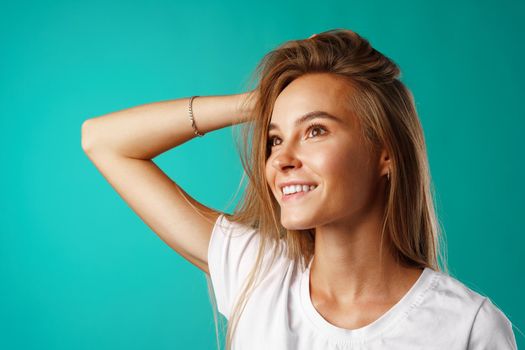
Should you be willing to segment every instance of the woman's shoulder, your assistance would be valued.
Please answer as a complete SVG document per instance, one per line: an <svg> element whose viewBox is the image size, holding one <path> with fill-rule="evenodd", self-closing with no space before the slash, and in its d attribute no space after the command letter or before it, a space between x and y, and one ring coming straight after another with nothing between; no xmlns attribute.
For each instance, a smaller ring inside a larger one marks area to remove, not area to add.
<svg viewBox="0 0 525 350"><path fill-rule="evenodd" d="M467 303L472 304L479 307L486 297L474 289L470 287L463 281L457 277L443 271L432 270L435 277L434 290L441 296L445 298L455 299Z"/></svg>
<svg viewBox="0 0 525 350"><path fill-rule="evenodd" d="M474 349L480 346L490 344L502 349L515 349L515 340L512 329L512 323L506 315L493 301L490 297L471 287L457 277L441 271L432 270L434 275L434 280L432 286L432 291L426 301L433 307L438 307L443 318L453 318L450 321L458 326L462 323L470 329L469 349Z"/></svg>
<svg viewBox="0 0 525 350"><path fill-rule="evenodd" d="M475 313L484 305L485 308L496 307L491 301L489 297L481 292L479 288L471 287L464 280L443 271L432 270L434 277L434 279L432 287L434 296L452 307L461 307L473 309Z"/></svg>
<svg viewBox="0 0 525 350"><path fill-rule="evenodd" d="M217 219L214 229L219 230L221 233L230 237L244 236L245 235L249 236L253 236L259 233L257 229L251 225L247 223L243 223L233 219L234 215L226 213L221 213Z"/></svg>
<svg viewBox="0 0 525 350"><path fill-rule="evenodd" d="M232 214L223 213L218 217L214 227L212 235L217 235L217 230L222 239L227 241L231 244L245 246L250 246L251 249L255 251L263 241L265 241L264 254L269 254L275 251L282 252L286 247L285 241L281 239L276 240L268 235L263 236L256 224L243 222L234 218Z"/></svg>
<svg viewBox="0 0 525 350"><path fill-rule="evenodd" d="M272 267L268 263L271 257L280 255L274 255L273 247L269 246L262 247L261 243L262 239L258 229L249 224L242 223L238 221L233 220L231 215L227 214L221 214L217 219L212 232L208 250L208 263L212 284L216 298L219 311L228 318L231 309L245 282L248 278L257 261L257 256L262 248L262 258L260 261L261 266Z"/></svg>

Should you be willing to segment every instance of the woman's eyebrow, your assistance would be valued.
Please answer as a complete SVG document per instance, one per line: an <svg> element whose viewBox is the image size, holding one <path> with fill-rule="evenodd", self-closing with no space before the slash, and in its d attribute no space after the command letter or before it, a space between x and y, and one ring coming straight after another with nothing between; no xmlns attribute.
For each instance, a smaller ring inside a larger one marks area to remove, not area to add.
<svg viewBox="0 0 525 350"><path fill-rule="evenodd" d="M340 123L344 123L341 119L327 112L323 111L312 111L302 116L296 120L294 124L295 126L296 127L303 123L313 119L320 118L322 118L332 120ZM270 123L269 126L268 131L270 131L274 129L279 129L279 128L276 124Z"/></svg>

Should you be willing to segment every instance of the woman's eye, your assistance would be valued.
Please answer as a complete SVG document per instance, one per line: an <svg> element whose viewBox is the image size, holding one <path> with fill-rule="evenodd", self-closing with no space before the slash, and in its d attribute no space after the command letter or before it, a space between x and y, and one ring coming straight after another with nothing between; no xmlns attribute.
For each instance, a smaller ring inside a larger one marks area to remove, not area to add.
<svg viewBox="0 0 525 350"><path fill-rule="evenodd" d="M312 126L311 124L307 130L309 131L314 130L324 130L326 133L326 129L323 125L319 124L312 124Z"/></svg>
<svg viewBox="0 0 525 350"><path fill-rule="evenodd" d="M277 145L272 142L277 139L279 140L281 139L276 136L270 136L269 140L268 138L268 143L270 147L277 146Z"/></svg>
<svg viewBox="0 0 525 350"><path fill-rule="evenodd" d="M323 130L325 133L327 130L323 125L319 124L312 124L307 128L308 134L309 135L311 134L310 131L315 130ZM268 139L268 148L271 148L277 145L272 142L276 139L280 139L276 136L270 136ZM317 134L312 137L314 137L319 135L321 134Z"/></svg>

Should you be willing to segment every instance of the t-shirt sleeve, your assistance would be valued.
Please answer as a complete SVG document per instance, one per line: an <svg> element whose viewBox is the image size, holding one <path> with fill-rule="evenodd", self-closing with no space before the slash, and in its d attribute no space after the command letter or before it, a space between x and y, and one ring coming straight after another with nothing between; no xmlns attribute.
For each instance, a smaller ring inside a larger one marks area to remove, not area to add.
<svg viewBox="0 0 525 350"><path fill-rule="evenodd" d="M485 297L475 317L471 332L469 339L468 350L486 350L490 349L507 350L517 350L516 340L512 328L512 324L503 312L493 304L489 298Z"/></svg>
<svg viewBox="0 0 525 350"><path fill-rule="evenodd" d="M252 228L230 220L222 213L216 221L211 236L208 249L208 267L213 288L219 312L229 319L230 312L233 307L233 303L240 292L242 287L256 259L259 241L259 236L256 230Z"/></svg>

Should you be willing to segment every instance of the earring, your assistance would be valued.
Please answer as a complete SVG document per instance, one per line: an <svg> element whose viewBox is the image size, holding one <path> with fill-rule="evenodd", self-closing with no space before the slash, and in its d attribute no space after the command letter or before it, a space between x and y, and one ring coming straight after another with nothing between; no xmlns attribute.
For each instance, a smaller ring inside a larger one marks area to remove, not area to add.
<svg viewBox="0 0 525 350"><path fill-rule="evenodd" d="M389 182L390 180L390 173L388 169L387 171L387 178Z"/></svg>

